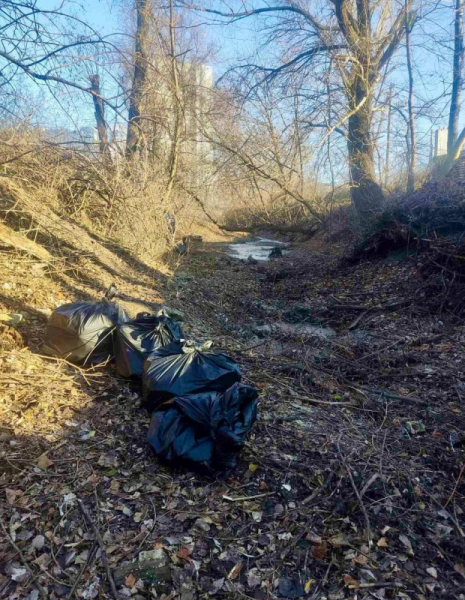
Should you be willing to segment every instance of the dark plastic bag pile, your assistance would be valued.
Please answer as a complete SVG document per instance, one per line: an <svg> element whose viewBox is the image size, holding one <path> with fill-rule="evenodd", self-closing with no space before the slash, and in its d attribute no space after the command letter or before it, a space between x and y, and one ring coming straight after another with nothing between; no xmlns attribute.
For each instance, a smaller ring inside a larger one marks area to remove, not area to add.
<svg viewBox="0 0 465 600"><path fill-rule="evenodd" d="M114 331L117 324L127 321L129 317L123 309L116 303L105 298L99 302L82 302L66 304L54 310L49 320L45 336L44 353L62 358L77 364L92 365L103 363L114 356Z"/></svg>
<svg viewBox="0 0 465 600"><path fill-rule="evenodd" d="M148 441L160 459L168 463L185 464L209 472L232 469L236 464L238 455L245 442L246 437L256 419L258 399L258 394L255 388L236 383L224 392L212 391L186 396L177 397L163 404L153 414L148 436Z"/></svg>
<svg viewBox="0 0 465 600"><path fill-rule="evenodd" d="M212 352L204 347L199 347L190 342L176 341L153 352L145 361L143 379L143 390L145 405L149 411L155 410L160 404L173 397L189 395L195 393L209 391L224 391L232 385L241 380L239 365L232 359L226 355Z"/></svg>
<svg viewBox="0 0 465 600"><path fill-rule="evenodd" d="M102 302L81 302L63 305L52 313L47 327L44 352L81 365L96 365L115 357L117 374L125 377L142 378L144 403L148 411L153 413L147 440L160 459L174 465L183 463L209 473L233 468L247 435L256 419L258 393L254 388L240 384L241 376L239 365L230 357L210 350L211 342L200 346L185 340L180 325L163 310L156 315L140 314L133 320L112 300L118 293L112 284Z"/></svg>
<svg viewBox="0 0 465 600"><path fill-rule="evenodd" d="M115 338L115 350L116 370L119 376L142 378L145 359L154 351L184 337L181 328L177 322L167 316L162 310L158 315L139 315L135 318L117 327Z"/></svg>

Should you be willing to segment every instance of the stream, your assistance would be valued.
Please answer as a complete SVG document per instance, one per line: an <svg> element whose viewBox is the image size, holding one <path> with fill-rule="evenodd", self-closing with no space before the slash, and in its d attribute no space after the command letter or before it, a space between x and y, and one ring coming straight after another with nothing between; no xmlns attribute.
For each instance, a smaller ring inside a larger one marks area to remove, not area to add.
<svg viewBox="0 0 465 600"><path fill-rule="evenodd" d="M285 249L288 245L287 243L262 237L258 237L242 242L236 242L228 245L228 255L233 258L246 260L250 257L258 261L268 261L270 252L275 248L281 248L285 255L287 251Z"/></svg>
<svg viewBox="0 0 465 600"><path fill-rule="evenodd" d="M328 341L335 337L336 333L332 328L323 326L319 323L311 322L303 318L301 322L283 322L278 313L274 316L272 311L265 316L265 324L255 326L251 330L259 337L281 338L284 336L301 336L314 337ZM257 237L244 241L228 244L226 251L231 258L247 261L250 257L254 260L264 262L270 260L270 252L275 248L281 248L283 257L291 252L286 249L289 245L288 243L263 237ZM283 266L285 266L286 260L281 258Z"/></svg>

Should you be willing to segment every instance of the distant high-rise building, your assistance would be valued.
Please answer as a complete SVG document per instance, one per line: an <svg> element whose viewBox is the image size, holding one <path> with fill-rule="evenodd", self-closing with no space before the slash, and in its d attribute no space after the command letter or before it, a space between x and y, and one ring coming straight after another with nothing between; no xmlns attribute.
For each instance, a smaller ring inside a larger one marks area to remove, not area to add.
<svg viewBox="0 0 465 600"><path fill-rule="evenodd" d="M59 144L64 146L68 145L75 149L90 151L98 151L98 136L96 128L91 126L86 126L76 130L72 130L61 128L46 127L41 130L41 139L54 144Z"/></svg>
<svg viewBox="0 0 465 600"><path fill-rule="evenodd" d="M437 158L441 156L447 155L448 136L448 132L447 128L442 128L433 132L433 148L432 157Z"/></svg>

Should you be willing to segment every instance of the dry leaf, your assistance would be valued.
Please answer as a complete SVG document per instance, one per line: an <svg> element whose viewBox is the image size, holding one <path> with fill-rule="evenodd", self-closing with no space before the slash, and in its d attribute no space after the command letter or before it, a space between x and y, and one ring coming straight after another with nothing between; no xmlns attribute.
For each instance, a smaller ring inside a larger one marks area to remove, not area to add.
<svg viewBox="0 0 465 600"><path fill-rule="evenodd" d="M131 572L125 579L125 585L130 588L133 588L137 581L133 574Z"/></svg>
<svg viewBox="0 0 465 600"><path fill-rule="evenodd" d="M247 584L250 588L254 588L261 584L262 579L257 568L255 568L248 571L247 576Z"/></svg>
<svg viewBox="0 0 465 600"><path fill-rule="evenodd" d="M305 584L304 589L305 593L308 594L310 590L311 586L312 585L314 581L313 579L309 579Z"/></svg>
<svg viewBox="0 0 465 600"><path fill-rule="evenodd" d="M8 504L12 505L15 503L16 499L17 496L22 495L22 491L10 489L7 488L5 491L6 497Z"/></svg>
<svg viewBox="0 0 465 600"><path fill-rule="evenodd" d="M343 580L346 586L358 586L359 584L359 582L350 575L348 574L344 574L343 576Z"/></svg>
<svg viewBox="0 0 465 600"><path fill-rule="evenodd" d="M399 535L399 539L404 546L405 546L407 550L407 554L411 555L409 556L414 556L414 554L411 542L407 536L403 534Z"/></svg>
<svg viewBox="0 0 465 600"><path fill-rule="evenodd" d="M326 558L327 552L327 546L326 542L324 542L316 545L312 545L311 550L311 556L314 558L322 560Z"/></svg>
<svg viewBox="0 0 465 600"><path fill-rule="evenodd" d="M382 537L378 540L377 545L379 547L384 548L388 547L387 541L386 537Z"/></svg>
<svg viewBox="0 0 465 600"><path fill-rule="evenodd" d="M330 544L335 547L341 547L347 545L348 545L347 539L343 533L341 533L334 536L329 539Z"/></svg>
<svg viewBox="0 0 465 600"><path fill-rule="evenodd" d="M229 580L233 580L237 578L239 575L242 569L243 564L241 563L237 563L231 570L229 574L228 573L228 578Z"/></svg>
<svg viewBox="0 0 465 600"><path fill-rule="evenodd" d="M32 541L32 546L33 548L38 550L42 550L45 544L45 539L43 535L37 535Z"/></svg>
<svg viewBox="0 0 465 600"><path fill-rule="evenodd" d="M48 458L46 453L40 455L37 462L37 466L42 470L45 470L52 466L55 463Z"/></svg>
<svg viewBox="0 0 465 600"><path fill-rule="evenodd" d="M426 572L431 576L436 579L437 579L437 571L434 567L430 567L426 569Z"/></svg>
<svg viewBox="0 0 465 600"><path fill-rule="evenodd" d="M322 542L322 537L312 531L309 531L306 536L305 539L310 541L313 543L317 544L321 544Z"/></svg>
<svg viewBox="0 0 465 600"><path fill-rule="evenodd" d="M465 578L465 567L464 565L460 563L456 563L454 566L454 570Z"/></svg>
<svg viewBox="0 0 465 600"><path fill-rule="evenodd" d="M181 559L188 561L190 560L191 549L188 547L183 547L177 552L176 556Z"/></svg>

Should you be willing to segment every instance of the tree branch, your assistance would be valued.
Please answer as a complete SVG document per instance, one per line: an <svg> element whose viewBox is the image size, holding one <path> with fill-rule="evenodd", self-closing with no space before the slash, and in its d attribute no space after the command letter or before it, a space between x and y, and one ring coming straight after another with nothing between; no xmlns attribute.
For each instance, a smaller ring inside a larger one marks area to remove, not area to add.
<svg viewBox="0 0 465 600"><path fill-rule="evenodd" d="M375 57L375 60L378 64L380 70L387 64L397 49L405 33L405 19L408 19L413 12L406 16L403 8L398 14L395 21L390 30L389 34L384 41Z"/></svg>
<svg viewBox="0 0 465 600"><path fill-rule="evenodd" d="M53 81L98 97L100 99L108 106L119 116L125 120L128 120L119 112L118 108L105 98L99 95L89 87L85 87L77 83L57 76L42 74L32 70L29 65L23 63L4 51L0 50L0 56L12 64L16 66L32 78L37 80L46 82ZM0 75L2 75L1 71Z"/></svg>
<svg viewBox="0 0 465 600"><path fill-rule="evenodd" d="M286 12L291 12L299 15L305 18L316 29L320 31L331 31L331 27L322 24L306 10L293 4L290 4L286 6L273 6L260 8L239 12L223 12L218 10L210 9L182 2L179 2L183 7L231 19L234 22L251 16L265 13Z"/></svg>

